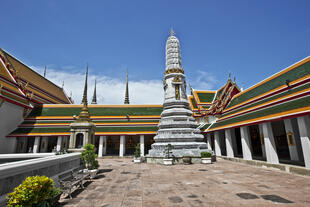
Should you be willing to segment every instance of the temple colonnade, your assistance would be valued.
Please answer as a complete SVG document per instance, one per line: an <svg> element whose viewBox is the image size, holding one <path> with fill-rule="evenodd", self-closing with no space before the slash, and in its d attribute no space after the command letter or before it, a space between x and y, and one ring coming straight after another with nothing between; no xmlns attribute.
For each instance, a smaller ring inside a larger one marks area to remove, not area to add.
<svg viewBox="0 0 310 207"><path fill-rule="evenodd" d="M248 160L258 159L267 161L268 163L277 164L281 162L300 165L304 165L306 168L310 168L310 116L302 116L300 117L287 119L274 122L266 122L256 125L244 126L236 128L232 128L206 133L207 142L209 148L213 149L217 156L226 156L231 158L238 157Z"/></svg>

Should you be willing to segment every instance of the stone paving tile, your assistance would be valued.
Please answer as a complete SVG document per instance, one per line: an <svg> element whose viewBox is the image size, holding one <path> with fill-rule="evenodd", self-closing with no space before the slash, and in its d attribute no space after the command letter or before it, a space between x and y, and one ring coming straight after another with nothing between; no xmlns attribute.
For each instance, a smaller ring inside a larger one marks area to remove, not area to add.
<svg viewBox="0 0 310 207"><path fill-rule="evenodd" d="M126 158L122 159L110 159L100 159L100 170L98 178L89 183L85 189L76 191L73 195L73 199L63 198L60 201L60 206L107 207L137 207L142 206L146 207L181 206L226 206L236 207L251 206L310 206L310 178L288 174L287 173L274 170L259 168L242 164L219 159L216 163L209 165L196 164L194 165L182 165L166 166L142 163L143 164L134 164L131 159Z"/></svg>

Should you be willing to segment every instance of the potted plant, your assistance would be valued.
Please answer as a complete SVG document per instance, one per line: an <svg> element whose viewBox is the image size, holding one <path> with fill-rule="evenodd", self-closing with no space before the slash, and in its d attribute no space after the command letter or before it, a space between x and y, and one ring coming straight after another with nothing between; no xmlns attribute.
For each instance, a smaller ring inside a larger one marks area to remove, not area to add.
<svg viewBox="0 0 310 207"><path fill-rule="evenodd" d="M61 189L53 187L53 180L45 176L28 176L20 185L15 188L13 192L7 195L7 207L24 206L45 207L54 206L58 201L62 193Z"/></svg>
<svg viewBox="0 0 310 207"><path fill-rule="evenodd" d="M140 144L139 142L136 146L134 154L134 163L140 163L141 161L141 155L140 157L141 153Z"/></svg>
<svg viewBox="0 0 310 207"><path fill-rule="evenodd" d="M165 158L163 160L163 164L166 165L171 165L173 164L172 151L171 151L173 148L174 147L170 144L168 144L165 149L164 152L165 154Z"/></svg>
<svg viewBox="0 0 310 207"><path fill-rule="evenodd" d="M212 163L211 158L212 154L209 152L201 152L201 160L202 164L211 164Z"/></svg>
<svg viewBox="0 0 310 207"><path fill-rule="evenodd" d="M184 164L192 164L191 159L193 158L190 156L183 156L182 159Z"/></svg>
<svg viewBox="0 0 310 207"><path fill-rule="evenodd" d="M96 175L98 171L99 163L98 165L98 160L96 160L97 156L97 154L95 154L95 149L94 151L95 146L92 144L87 144L84 146L84 150L82 153L82 159L84 162L87 169L84 170L84 172L88 172L90 175L91 179L93 179Z"/></svg>

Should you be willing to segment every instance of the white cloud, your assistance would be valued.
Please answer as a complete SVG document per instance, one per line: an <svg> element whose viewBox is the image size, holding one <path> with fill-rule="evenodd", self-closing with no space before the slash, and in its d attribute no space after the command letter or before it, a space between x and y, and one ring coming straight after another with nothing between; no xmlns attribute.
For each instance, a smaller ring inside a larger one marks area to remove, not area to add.
<svg viewBox="0 0 310 207"><path fill-rule="evenodd" d="M104 76L95 76L89 73L88 82L88 102L90 103L93 95L95 78L97 79L97 104L123 104L124 100L125 92L125 80L121 80L116 78ZM130 104L163 104L163 89L161 80L152 80L130 81L129 79L129 90ZM64 80L64 89L69 97L72 91L72 98L76 104L80 104L82 99L83 90L84 90L85 73L71 72L55 69L48 68L46 75L46 78L61 87ZM40 67L33 67L38 73L43 74L44 68ZM78 70L83 72L85 70Z"/></svg>
<svg viewBox="0 0 310 207"><path fill-rule="evenodd" d="M196 79L195 79L192 87L195 89L202 90L217 90L217 86L218 82L217 78L212 74L208 72L200 70L197 71Z"/></svg>

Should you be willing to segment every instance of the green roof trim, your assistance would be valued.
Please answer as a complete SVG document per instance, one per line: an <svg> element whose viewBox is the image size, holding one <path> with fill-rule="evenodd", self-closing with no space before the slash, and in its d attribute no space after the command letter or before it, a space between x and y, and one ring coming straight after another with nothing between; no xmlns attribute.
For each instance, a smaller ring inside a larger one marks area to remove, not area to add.
<svg viewBox="0 0 310 207"><path fill-rule="evenodd" d="M193 110L198 108L197 105L196 100L195 102L194 96L191 100L193 107L194 107Z"/></svg>
<svg viewBox="0 0 310 207"><path fill-rule="evenodd" d="M123 126L125 127L118 126L114 127L108 126L106 127L102 126L98 126L100 127L96 127L95 132L116 132L114 133L121 132L140 132L157 131L159 127L155 126ZM49 127L45 128L41 127L43 128L19 128L12 132L11 134L17 135L19 134L38 133L59 133L70 132L70 128L68 127Z"/></svg>
<svg viewBox="0 0 310 207"><path fill-rule="evenodd" d="M283 112L308 106L309 106L310 100L310 96L305 97L281 104L268 108L262 110L249 113L223 121L217 122L213 124L210 128L211 129L228 125L235 123L265 116Z"/></svg>
<svg viewBox="0 0 310 207"><path fill-rule="evenodd" d="M308 62L287 72L260 85L242 94L237 97L233 97L232 101L230 103L226 108L229 108L236 105L258 96L269 91L285 84L286 84L286 80L293 81L295 80L303 77L310 74L310 62Z"/></svg>
<svg viewBox="0 0 310 207"><path fill-rule="evenodd" d="M157 131L158 129L158 127L156 126L144 126L126 127L122 127L116 126L118 127L96 127L96 132L128 132L142 132L153 131Z"/></svg>
<svg viewBox="0 0 310 207"><path fill-rule="evenodd" d="M233 110L227 113L225 113L221 116L226 116L232 114L246 109L252 107L268 102L279 98L287 95L292 94L305 89L310 88L310 83L306 83L308 84L302 85L301 86L291 89L289 89L286 91L271 97L253 103L245 106L246 107L241 107L235 110Z"/></svg>
<svg viewBox="0 0 310 207"><path fill-rule="evenodd" d="M213 101L215 94L216 93L210 93L212 92L208 93L201 93L197 92L197 95L201 103L202 102L206 102L211 103Z"/></svg>
<svg viewBox="0 0 310 207"><path fill-rule="evenodd" d="M202 131L203 131L207 129L211 124L206 124L201 128L199 129Z"/></svg>
<svg viewBox="0 0 310 207"><path fill-rule="evenodd" d="M111 107L99 107L89 108L89 112L91 116L127 116L125 115L133 116L156 115L160 115L163 109L162 107L149 107L144 107ZM67 107L58 107L52 108L48 107L44 107L42 108L37 108L30 113L28 117L39 116L69 116L78 115L81 111L82 107L71 107L73 108Z"/></svg>

